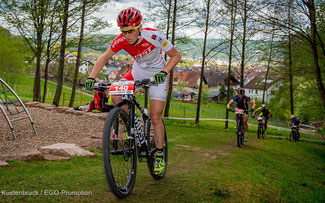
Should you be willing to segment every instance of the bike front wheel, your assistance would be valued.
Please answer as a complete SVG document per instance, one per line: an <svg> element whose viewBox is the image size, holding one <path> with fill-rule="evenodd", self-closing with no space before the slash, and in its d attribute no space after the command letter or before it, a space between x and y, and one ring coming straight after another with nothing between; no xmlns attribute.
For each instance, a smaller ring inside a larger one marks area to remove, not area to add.
<svg viewBox="0 0 325 203"><path fill-rule="evenodd" d="M261 135L264 140L265 137L265 133L264 124L262 124L261 129Z"/></svg>
<svg viewBox="0 0 325 203"><path fill-rule="evenodd" d="M146 125L146 137L148 145L149 155L147 158L147 163L149 171L152 177L157 180L161 179L165 176L167 168L168 156L168 152L167 137L166 130L164 122L163 121L164 133L165 131L164 137L163 150L164 156L163 154L164 159L165 167L164 171L159 175L154 174L154 164L155 160L154 157L154 153L156 149L154 137L153 128L151 124L151 120L149 119L148 118Z"/></svg>
<svg viewBox="0 0 325 203"><path fill-rule="evenodd" d="M291 142L295 141L294 140L294 135L295 137L294 133L295 134L293 131L290 133L289 140Z"/></svg>
<svg viewBox="0 0 325 203"><path fill-rule="evenodd" d="M241 147L242 144L243 146L243 142L242 138L243 140L242 136L243 138L242 132L242 128L240 124L240 121L237 121L236 136L237 134L237 146L240 147Z"/></svg>
<svg viewBox="0 0 325 203"><path fill-rule="evenodd" d="M129 135L130 131L129 127L130 128L128 120L128 114L121 108L117 107L110 111L105 122L102 141L103 147L103 160L105 173L108 184L112 192L116 197L120 198L124 198L128 196L132 191L135 182L136 174L137 161L135 144L134 139L130 139Z"/></svg>
<svg viewBox="0 0 325 203"><path fill-rule="evenodd" d="M257 132L257 138L260 139L261 133L261 126L259 122Z"/></svg>

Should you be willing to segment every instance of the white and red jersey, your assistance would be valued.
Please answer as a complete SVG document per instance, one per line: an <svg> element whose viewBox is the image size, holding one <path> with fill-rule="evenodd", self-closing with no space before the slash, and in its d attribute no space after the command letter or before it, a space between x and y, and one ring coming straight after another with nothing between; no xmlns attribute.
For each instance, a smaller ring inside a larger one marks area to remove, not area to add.
<svg viewBox="0 0 325 203"><path fill-rule="evenodd" d="M127 52L132 56L134 60L133 69L143 69L139 72L144 72L142 71L153 73L149 75L155 74L161 71L165 67L166 63L164 59L163 51L166 52L173 48L173 46L160 31L150 28L145 28L141 31L141 35L138 42L134 45L130 45L125 39L121 33L112 43L110 47L111 50L116 53L122 49L123 49Z"/></svg>
<svg viewBox="0 0 325 203"><path fill-rule="evenodd" d="M122 77L128 80L140 80L144 79L151 78L156 74L162 70L166 66L166 62L164 58L163 51L166 52L172 49L173 45L169 42L163 34L157 30L149 28L145 28L141 31L141 35L138 41L135 45L130 45L121 34L113 41L110 47L111 50L116 53L122 49L123 49L127 52L133 57L134 61L132 69ZM166 79L164 83L161 83L156 86L149 86L149 95L151 100L156 100L165 101L167 93L168 88L168 80Z"/></svg>

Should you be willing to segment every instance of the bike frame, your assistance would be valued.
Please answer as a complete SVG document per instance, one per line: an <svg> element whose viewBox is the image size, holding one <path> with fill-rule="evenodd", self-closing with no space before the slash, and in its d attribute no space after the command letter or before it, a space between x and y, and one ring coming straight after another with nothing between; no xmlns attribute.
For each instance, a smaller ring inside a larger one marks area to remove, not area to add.
<svg viewBox="0 0 325 203"><path fill-rule="evenodd" d="M243 114L238 114L237 122L239 122L238 126L240 127L243 126ZM243 132L240 133L243 134ZM241 128L240 130L242 130Z"/></svg>
<svg viewBox="0 0 325 203"><path fill-rule="evenodd" d="M145 85L143 86L145 93L144 108L142 108L139 102L134 95L125 95L121 96L123 97L122 101L116 104L117 107L122 107L123 105L127 105L129 110L129 118L130 126L128 134L129 132L129 139L135 141L134 138L135 137L137 141L138 145L138 150L139 148L141 153L144 150L140 150L144 148L145 152L146 152L144 155L140 153L138 153L139 158L145 157L145 158L149 157L153 153L149 151L149 149L146 137L150 135L150 132L146 132L147 126L147 120L150 120L150 116L148 114L148 97L149 85ZM142 132L137 132L136 127L135 115L136 113L136 108L139 109L142 116L143 121L144 125L144 130L143 132L141 128L137 130Z"/></svg>
<svg viewBox="0 0 325 203"><path fill-rule="evenodd" d="M237 126L236 125L237 129L237 133L236 131L237 137L237 143L238 147L242 147L240 146L243 145L244 134L244 130L243 121L244 110L240 109L239 108L237 113L237 110L233 111L237 114L237 118L236 122Z"/></svg>

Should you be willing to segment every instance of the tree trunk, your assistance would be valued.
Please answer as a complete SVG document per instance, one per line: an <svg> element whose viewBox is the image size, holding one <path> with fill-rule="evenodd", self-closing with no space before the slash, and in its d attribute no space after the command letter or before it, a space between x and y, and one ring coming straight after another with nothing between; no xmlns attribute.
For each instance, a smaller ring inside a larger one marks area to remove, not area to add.
<svg viewBox="0 0 325 203"><path fill-rule="evenodd" d="M36 53L36 68L34 80L33 95L33 101L37 101L40 102L41 100L41 94L40 79L41 59L41 55L42 51L41 44L38 43ZM38 41L42 41L42 36L39 37Z"/></svg>
<svg viewBox="0 0 325 203"><path fill-rule="evenodd" d="M172 96L173 84L173 70L171 70L170 74L169 72L168 90L166 101L165 109L164 113L164 117L169 117L169 113L171 97ZM173 19L172 36L172 44L174 44L175 38L175 28L176 18L177 4L177 0L175 0L174 3ZM169 10L168 14L167 31L167 38L168 40L169 26L169 20L171 8L171 0L169 0ZM167 55L166 58L165 56L166 60L167 60Z"/></svg>
<svg viewBox="0 0 325 203"><path fill-rule="evenodd" d="M270 69L270 66L272 58L273 49L273 45L275 30L275 26L273 23L272 35L271 40L268 60L267 65L267 70L265 75L265 79L264 83L263 92L262 104L266 103L265 102L265 98L266 92L267 82Z"/></svg>
<svg viewBox="0 0 325 203"><path fill-rule="evenodd" d="M36 59L36 70L34 79L33 96L33 101L36 101L41 102L41 86L40 82L41 78L41 56L43 48L43 40L44 24L44 20L45 14L43 10L43 9L47 9L45 7L45 3L44 1L40 1L39 3L39 7L36 11L36 12L40 12L35 14L37 17L37 19L34 25L37 31L37 40Z"/></svg>
<svg viewBox="0 0 325 203"><path fill-rule="evenodd" d="M293 82L292 65L292 59L291 42L291 34L289 29L288 38L288 51L289 69L289 74L290 92L290 107L291 115L294 115L294 109L293 92ZM289 9L288 13L289 21L289 26L291 26L291 2L289 2Z"/></svg>
<svg viewBox="0 0 325 203"><path fill-rule="evenodd" d="M207 14L205 24L204 40L202 56L203 56L202 63L200 79L200 83L199 90L197 106L196 119L195 124L199 123L200 111L200 105L202 92L202 88L204 72L205 61L206 55L205 56L207 40L209 24L210 6L210 0L208 0L207 3Z"/></svg>
<svg viewBox="0 0 325 203"><path fill-rule="evenodd" d="M243 26L243 35L242 50L241 61L241 65L240 82L240 87L243 87L244 85L244 73L245 61L245 57L246 41L246 32L247 26L246 28L247 16L247 0L244 0L244 9Z"/></svg>
<svg viewBox="0 0 325 203"><path fill-rule="evenodd" d="M44 74L44 82L43 95L42 102L45 103L47 91L48 74L48 67L51 59L50 54L51 50L50 49L52 39L53 27L53 18L51 24L50 28L49 39L48 39L46 55L47 55L45 67Z"/></svg>
<svg viewBox="0 0 325 203"><path fill-rule="evenodd" d="M64 63L64 59L66 43L67 28L68 24L69 10L69 0L64 0L64 9L63 22L61 39L60 56L59 66L58 71L58 78L56 91L53 103L55 106L59 106L60 98L62 90L63 82L63 77Z"/></svg>
<svg viewBox="0 0 325 203"><path fill-rule="evenodd" d="M229 102L230 98L230 81L231 71L232 59L232 55L233 41L235 29L236 19L236 10L237 0L232 0L231 17L231 27L230 32L231 36L230 41L229 61L228 69L227 86L227 102ZM226 114L225 129L228 129L228 124L229 112L227 108L226 109Z"/></svg>
<svg viewBox="0 0 325 203"><path fill-rule="evenodd" d="M81 53L84 31L85 18L85 14L86 8L87 0L84 0L83 3L82 10L80 34L79 42L78 47L78 53L76 63L75 72L74 76L73 83L72 91L70 100L69 107L73 107L75 96L76 89L78 77L79 69L81 58Z"/></svg>
<svg viewBox="0 0 325 203"><path fill-rule="evenodd" d="M325 95L324 84L323 84L321 72L318 59L318 53L316 41L316 35L317 31L316 24L316 12L314 2L314 0L308 0L308 2L303 2L307 5L309 12L309 17L311 25L310 30L311 28L311 42L310 40L311 45L313 58L314 66L314 72L316 79L317 85L323 105L323 106L325 110Z"/></svg>

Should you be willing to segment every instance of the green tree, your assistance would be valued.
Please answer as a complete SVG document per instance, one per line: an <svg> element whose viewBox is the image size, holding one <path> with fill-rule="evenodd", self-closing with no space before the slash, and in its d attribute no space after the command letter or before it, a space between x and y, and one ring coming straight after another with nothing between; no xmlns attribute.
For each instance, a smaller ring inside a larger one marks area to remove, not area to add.
<svg viewBox="0 0 325 203"><path fill-rule="evenodd" d="M9 25L15 28L26 41L34 54L36 58L36 66L34 83L33 96L33 101L41 101L40 72L42 52L44 47L44 32L46 28L47 20L47 15L51 8L50 5L51 0L41 0L37 1L21 0L13 0L9 1L5 0L0 0L0 11L1 15Z"/></svg>
<svg viewBox="0 0 325 203"><path fill-rule="evenodd" d="M81 21L79 38L78 47L77 60L76 60L74 76L73 80L73 84L71 96L69 104L70 107L72 107L74 103L75 95L79 71L79 67L81 64L81 54L84 37L84 34L85 24L87 20L87 16L99 10L108 0L81 0L80 4L81 10L81 16L80 21ZM103 23L100 19L99 22L95 20L94 26L95 24L94 28L98 27L102 27L106 25L107 25L107 23Z"/></svg>
<svg viewBox="0 0 325 203"><path fill-rule="evenodd" d="M225 93L227 92L224 84L222 83L220 86L219 90L220 94L219 92L220 98L220 100L223 101L227 94Z"/></svg>
<svg viewBox="0 0 325 203"><path fill-rule="evenodd" d="M0 77L3 77L4 81L5 79L9 85L13 85L14 81L14 74L22 71L25 65L24 63L24 59L26 48L23 43L23 39L20 38L11 34L8 30L6 30L1 27L0 28L0 73L1 73Z"/></svg>

